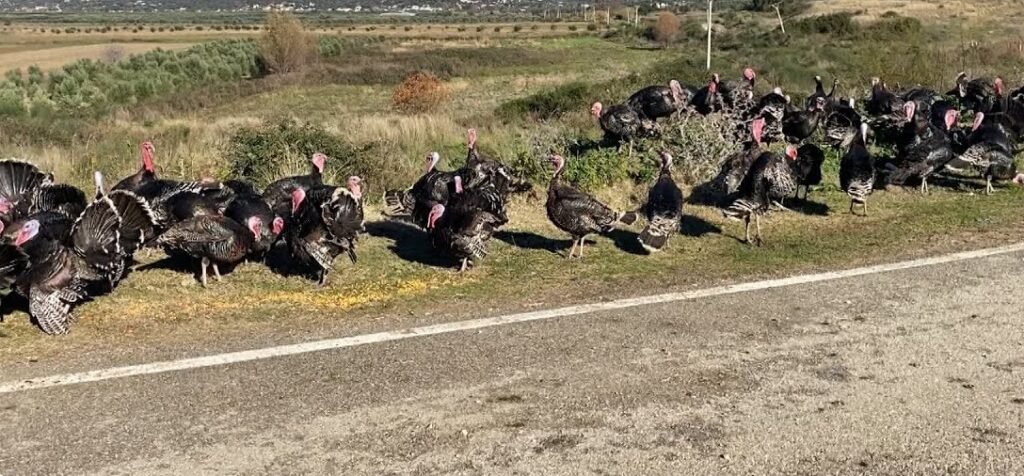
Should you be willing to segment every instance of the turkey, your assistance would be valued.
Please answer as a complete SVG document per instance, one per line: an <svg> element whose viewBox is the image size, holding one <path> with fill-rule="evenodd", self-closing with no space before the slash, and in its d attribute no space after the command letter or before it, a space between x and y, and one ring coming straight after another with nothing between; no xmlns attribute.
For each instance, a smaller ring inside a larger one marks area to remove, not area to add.
<svg viewBox="0 0 1024 476"><path fill-rule="evenodd" d="M958 161L966 164L979 171L986 180L986 196L994 192L993 180L1011 180L1018 185L1024 185L1024 174L1018 174L1014 158L1012 145L1004 126L996 121L987 121L985 113L977 112L972 132L969 139L970 145L966 151L959 157Z"/></svg>
<svg viewBox="0 0 1024 476"><path fill-rule="evenodd" d="M964 72L960 72L956 80L956 86L946 94L956 98L960 103L962 109L976 112L991 113L996 104L996 96L1002 96L1005 91L1001 91L1003 84L1001 79L981 78L968 79L968 75Z"/></svg>
<svg viewBox="0 0 1024 476"><path fill-rule="evenodd" d="M723 82L719 82L719 92L722 94L726 107L744 113L753 105L753 100L755 92L756 72L751 68L745 68L743 72L743 76L742 80L731 80Z"/></svg>
<svg viewBox="0 0 1024 476"><path fill-rule="evenodd" d="M263 224L259 217L251 217L244 224L220 215L199 215L192 218L176 223L157 238L156 243L171 255L186 255L200 260L200 280L203 287L207 287L207 269L212 266L216 280L222 280L218 264L235 265L251 252L252 245L261 237Z"/></svg>
<svg viewBox="0 0 1024 476"><path fill-rule="evenodd" d="M357 262L356 247L358 234L364 230L361 186L361 178L353 176L347 180L348 189L329 186L313 187L308 193L301 188L296 188L293 192L291 219L286 225L284 234L291 256L302 265L317 270L319 286L325 286L328 272L333 268L335 258L345 252L353 263Z"/></svg>
<svg viewBox="0 0 1024 476"><path fill-rule="evenodd" d="M262 198L262 193L252 184L243 180L232 179L221 182L220 187L215 189L203 190L203 196L213 201L219 210L225 210L232 200L239 196L254 196Z"/></svg>
<svg viewBox="0 0 1024 476"><path fill-rule="evenodd" d="M84 192L76 187L65 184L54 184L46 180L36 189L31 209L33 213L48 211L59 213L70 219L76 218L84 211L88 204Z"/></svg>
<svg viewBox="0 0 1024 476"><path fill-rule="evenodd" d="M854 100L850 99L848 103L842 103L836 104L826 118L825 123L825 141L831 146L839 148L847 138L859 133L860 127L863 121L860 115L856 110Z"/></svg>
<svg viewBox="0 0 1024 476"><path fill-rule="evenodd" d="M899 114L903 107L903 100L893 92L889 91L884 82L879 78L876 77L871 80L872 85L871 94L865 105L866 111L869 115L876 117L895 114Z"/></svg>
<svg viewBox="0 0 1024 476"><path fill-rule="evenodd" d="M36 193L46 180L46 176L40 172L36 166L30 163L11 159L6 160L0 160L0 221L9 224L26 216L31 213Z"/></svg>
<svg viewBox="0 0 1024 476"><path fill-rule="evenodd" d="M556 171L549 185L546 206L547 215L554 225L572 236L573 244L567 258L572 258L579 247L579 258L583 258L583 249L585 245L585 237L590 234L611 231L618 222L629 225L636 221L636 212L617 213L590 195L562 182L561 175L564 170L564 159L558 155L553 155L550 159Z"/></svg>
<svg viewBox="0 0 1024 476"><path fill-rule="evenodd" d="M172 195L166 202L166 208L168 212L167 219L164 224L167 226L199 216L212 216L221 215L222 211L216 201L202 194L191 191L185 191Z"/></svg>
<svg viewBox="0 0 1024 476"><path fill-rule="evenodd" d="M94 174L94 182L96 189L96 199L109 199L114 206L120 219L120 224L118 229L119 243L125 256L125 265L130 264L134 257L134 253L140 249L155 232L155 219L147 202L130 191L124 190L117 190L107 194L104 189L104 177L97 170Z"/></svg>
<svg viewBox="0 0 1024 476"><path fill-rule="evenodd" d="M507 223L507 219L492 212L491 199L483 196L479 190L468 190L455 194L446 206L442 204L434 204L428 218L427 229L434 249L460 260L460 272L468 269L470 265L474 265L488 255L487 243L499 227ZM456 177L456 181L461 182L461 177ZM496 193L492 188L488 188L492 193Z"/></svg>
<svg viewBox="0 0 1024 476"><path fill-rule="evenodd" d="M762 118L765 122L762 134L762 141L768 143L782 141L785 137L784 133L786 113L789 103L781 88L775 88L772 92L762 97L750 112L748 116L734 129L741 134L739 139L745 136L750 121L757 118Z"/></svg>
<svg viewBox="0 0 1024 476"><path fill-rule="evenodd" d="M782 132L788 142L797 144L809 138L817 129L821 120L826 113L827 99L818 96L811 107L804 111L800 111L792 113L787 113L782 120Z"/></svg>
<svg viewBox="0 0 1024 476"><path fill-rule="evenodd" d="M191 199L176 196L184 193L201 194L205 191L220 188L221 184L210 181L196 182L179 182L174 180L158 179L144 184L134 191L135 195L146 201L152 211L154 219L160 229L166 228L175 222L175 213L180 216L187 211L188 206L180 204L183 201L187 202Z"/></svg>
<svg viewBox="0 0 1024 476"><path fill-rule="evenodd" d="M323 177L327 156L321 153L315 153L311 160L311 171L308 175L293 176L280 179L271 183L264 189L263 198L271 207L275 215L286 219L290 216L292 192L298 188L307 193L311 188L323 185Z"/></svg>
<svg viewBox="0 0 1024 476"><path fill-rule="evenodd" d="M17 279L29 266L28 258L22 250L5 240L0 245L0 290L8 291ZM5 225L0 221L0 236L4 235ZM0 295L1 302L6 295Z"/></svg>
<svg viewBox="0 0 1024 476"><path fill-rule="evenodd" d="M928 193L927 178L935 171L941 169L954 158L948 136L930 123L926 115L917 113L917 103L913 101L908 101L904 104L906 123L897 144L897 154L896 163L889 165L888 182L895 185L903 185L912 180L919 179L921 183L920 188L922 193Z"/></svg>
<svg viewBox="0 0 1024 476"><path fill-rule="evenodd" d="M724 102L719 90L719 78L717 73L710 82L704 87L696 91L691 101L694 110L700 114L705 116L724 109Z"/></svg>
<svg viewBox="0 0 1024 476"><path fill-rule="evenodd" d="M268 204L264 201L260 195L253 193L235 194L227 205L223 213L225 217L232 219L239 223L247 223L250 217L258 217L262 223L271 225L262 227L260 235L256 242L251 247L252 254L257 257L261 257L270 251L272 245L282 233L285 223L283 218L275 215Z"/></svg>
<svg viewBox="0 0 1024 476"><path fill-rule="evenodd" d="M805 110L813 110L819 107L819 100L823 99L826 111L833 102L834 94L839 82L838 78L834 78L831 89L826 95L821 76L815 76L815 84L816 82L815 92L808 96L805 101Z"/></svg>
<svg viewBox="0 0 1024 476"><path fill-rule="evenodd" d="M793 194L797 185L793 172L791 163L797 160L798 152L796 146L788 145L784 157L771 152L763 152L753 164L727 208L722 213L729 219L742 219L745 224L745 243L763 245L760 227L760 217L768 213L772 204ZM751 217L756 225L756 234L753 242L750 237L750 229Z"/></svg>
<svg viewBox="0 0 1024 476"><path fill-rule="evenodd" d="M661 152L661 169L658 179L649 191L647 201L642 210L646 220L646 226L637 238L645 250L649 252L661 251L666 245L670 236L679 230L682 217L683 197L682 192L673 179L671 171L673 157L667 152Z"/></svg>
<svg viewBox="0 0 1024 476"><path fill-rule="evenodd" d="M635 111L643 118L653 120L672 116L685 110L689 104L693 93L683 88L677 80L671 80L668 86L657 85L644 88L635 93L627 99L626 105Z"/></svg>
<svg viewBox="0 0 1024 476"><path fill-rule="evenodd" d="M591 113L604 132L605 141L619 145L628 141L631 153L634 140L643 137L651 135L654 130L654 123L642 118L638 113L628 106L623 104L612 106L606 109L599 101L592 105Z"/></svg>
<svg viewBox="0 0 1024 476"><path fill-rule="evenodd" d="M480 154L476 146L477 135L475 129L468 129L467 134L467 141L468 151L466 165L457 171L459 175L466 179L465 188L470 189L475 189L485 186L492 186L504 201L513 193L529 191L532 187L528 180L513 177L502 163L496 160Z"/></svg>
<svg viewBox="0 0 1024 476"><path fill-rule="evenodd" d="M728 197L737 192L741 183L754 162L763 152L761 137L764 126L764 119L755 119L751 124L751 139L745 143L743 149L727 157L722 161L719 172L713 182L715 190L719 192L723 197Z"/></svg>
<svg viewBox="0 0 1024 476"><path fill-rule="evenodd" d="M110 200L101 197L88 206L73 223L60 215L49 216L47 224L33 216L13 226L11 231L15 233L14 245L24 252L31 265L16 281L15 289L29 300L29 315L46 334L67 334L74 317L71 312L72 307L88 299L94 286L109 286L123 273L124 255L118 242L120 221L116 208Z"/></svg>
<svg viewBox="0 0 1024 476"><path fill-rule="evenodd" d="M859 133L850 137L847 151L841 159L839 175L841 188L850 198L850 213L855 215L854 206L859 203L863 206L864 217L868 215L867 197L872 193L875 179L874 161L867 147L867 138L868 128L867 124L862 124Z"/></svg>
<svg viewBox="0 0 1024 476"><path fill-rule="evenodd" d="M150 141L145 141L140 145L141 164L140 169L134 174L119 181L112 189L112 191L123 190L132 191L136 191L142 186L157 179L153 160L155 151L154 144Z"/></svg>
<svg viewBox="0 0 1024 476"><path fill-rule="evenodd" d="M441 159L440 155L436 152L432 152L426 155L426 172L406 191L397 190L385 192L386 214L390 216L410 215L414 223L425 229L430 211L435 203L445 204L454 188L454 178L458 172L446 172L437 170L436 166Z"/></svg>
<svg viewBox="0 0 1024 476"><path fill-rule="evenodd" d="M808 192L810 187L818 185L822 182L822 168L825 158L824 151L819 147L813 144L804 144L797 149L798 158L793 164L794 176L797 182L796 194L796 198L800 200L800 188L802 187L804 191L803 200L806 201Z"/></svg>

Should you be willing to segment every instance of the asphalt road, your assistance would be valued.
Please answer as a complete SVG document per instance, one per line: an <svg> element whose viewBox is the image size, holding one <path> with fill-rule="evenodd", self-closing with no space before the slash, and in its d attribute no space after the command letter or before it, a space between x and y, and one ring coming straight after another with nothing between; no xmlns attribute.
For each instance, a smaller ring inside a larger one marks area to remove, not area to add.
<svg viewBox="0 0 1024 476"><path fill-rule="evenodd" d="M1021 253L904 271L459 332L214 367L0 394L0 475L37 474L775 474L1024 475L1024 285Z"/></svg>

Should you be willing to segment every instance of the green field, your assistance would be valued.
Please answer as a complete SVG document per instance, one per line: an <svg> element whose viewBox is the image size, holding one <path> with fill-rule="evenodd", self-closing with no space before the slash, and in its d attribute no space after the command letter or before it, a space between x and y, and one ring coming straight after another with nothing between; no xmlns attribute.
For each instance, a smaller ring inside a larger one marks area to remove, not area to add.
<svg viewBox="0 0 1024 476"><path fill-rule="evenodd" d="M137 143L150 138L157 144L157 166L164 177L227 177L238 131L284 123L310 125L317 136L347 152L327 163L330 176L362 175L368 183L368 235L362 240L358 265L339 260L328 287L319 289L307 279L281 277L252 262L207 289L200 289L189 270L165 269L161 253L140 257L145 265L111 295L80 307L72 336L57 340L41 335L19 309L9 312L0 326L0 358L66 354L122 341L127 334L141 341L165 339L215 339L218 334L278 328L315 329L332 320L363 315L501 309L524 303L539 305L816 269L830 269L1017 240L1021 227L1020 205L1024 192L1010 186L989 197L977 193L978 182L969 180L926 196L902 189L880 191L872 198L870 218L848 216L846 198L837 188L835 153L828 158L826 184L810 194L812 203L766 219L766 247L754 249L738 242L742 226L725 220L715 207L688 203L683 234L673 239L668 251L651 257L636 254L635 228L596 238L582 262L563 259L569 240L549 224L542 209L548 173L540 160L553 150L571 157L570 177L622 210L641 204L654 169L654 150L676 146L680 177L689 177L688 190L707 177L708 164L697 164L702 145L670 140L639 144L634 158L609 149L568 153L601 137L587 112L592 101L616 102L641 86L677 78L690 85L704 82L701 27L695 18L685 16L682 38L668 48L655 48L626 25L613 25L612 32L539 35L492 34L475 38L439 35L442 26L407 35L402 26L382 38L345 37L340 55L324 58L300 73L196 84L188 89L97 109L0 118L0 155L29 159L63 180L87 188L93 169L117 179L137 169ZM1010 40L977 36L966 46L931 24L900 23L901 18L857 20L855 32L818 32L816 24L791 20L786 36L773 29L774 15L728 12L721 15L713 69L733 78L747 64L758 68L761 90L778 84L799 99L811 88L814 74L841 78L841 95L864 98L872 75L908 85L918 82L947 91L958 71L966 69L976 75L999 73L1015 88L1024 62ZM478 128L482 149L535 181L535 191L513 202L510 226L492 242L491 256L475 269L459 275L450 262L434 257L422 233L403 224L379 220L379 199L384 189L409 185L420 172L424 154L437 150L446 158L441 168L454 168L464 154L465 128ZM449 91L451 100L428 112L408 114L392 107L392 92L408 73L420 70L436 72ZM301 169L305 157L295 149L273 160L272 172ZM168 35L147 42L180 42ZM343 32L318 32L326 37L345 36ZM186 43L210 40L190 36Z"/></svg>

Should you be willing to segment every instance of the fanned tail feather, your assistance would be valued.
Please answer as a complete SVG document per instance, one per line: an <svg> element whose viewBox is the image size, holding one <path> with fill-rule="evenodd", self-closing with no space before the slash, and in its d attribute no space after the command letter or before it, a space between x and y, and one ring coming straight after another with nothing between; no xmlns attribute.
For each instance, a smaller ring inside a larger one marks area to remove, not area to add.
<svg viewBox="0 0 1024 476"><path fill-rule="evenodd" d="M654 252L662 250L667 243L668 239L678 228L679 224L679 220L655 216L647 225L637 238L645 250L649 252Z"/></svg>
<svg viewBox="0 0 1024 476"><path fill-rule="evenodd" d="M385 208L383 213L387 216L402 216L411 214L414 204L414 200L408 190L387 190L384 195Z"/></svg>
<svg viewBox="0 0 1024 476"><path fill-rule="evenodd" d="M120 230L120 244L125 254L129 256L134 254L154 233L153 228L155 224L155 219L152 211L146 201L131 192L121 190L110 193L109 197L117 211L121 221Z"/></svg>
<svg viewBox="0 0 1024 476"><path fill-rule="evenodd" d="M101 197L88 206L75 223L72 232L72 239L75 252L91 268L112 282L119 279L123 270L124 264L123 260L124 256L120 244L120 229L122 221L113 202L108 197Z"/></svg>

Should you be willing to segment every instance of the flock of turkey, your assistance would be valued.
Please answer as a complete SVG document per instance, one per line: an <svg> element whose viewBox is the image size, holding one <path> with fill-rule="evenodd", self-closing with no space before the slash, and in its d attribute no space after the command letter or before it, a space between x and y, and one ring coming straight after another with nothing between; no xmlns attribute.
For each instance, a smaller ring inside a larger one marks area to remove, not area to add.
<svg viewBox="0 0 1024 476"><path fill-rule="evenodd" d="M323 183L327 156L314 154L310 174L278 179L261 191L243 180L184 182L157 177L153 145L148 140L141 145L141 168L108 190L97 171L92 199L76 187L58 182L31 163L15 160L0 161L0 286L12 289L27 300L29 315L46 334L65 334L74 319L72 308L81 302L112 291L133 267L135 253L146 247L161 247L169 256L194 260L199 266L198 278L205 287L209 269L220 280L220 266L261 260L274 251L284 255L288 264L316 277L323 286L337 256L345 255L355 264L358 237L364 231L362 179L351 175L342 187ZM704 88L686 88L676 81L642 89L622 104L607 107L595 102L591 110L609 140L621 146L660 133L659 119L719 114L726 119L722 135L744 143L742 150L722 160L720 174L713 180L725 216L745 221L746 242L761 244L760 217L788 197L821 182L824 151L807 140L821 127L827 143L844 151L839 178L844 192L867 213L867 200L878 182L900 185L918 182L926 193L928 177L939 171L975 168L986 180L988 194L994 181L1011 179L1024 185L1024 174L1017 174L1013 159L1014 147L1024 135L1024 88L1008 93L1001 79L968 79L962 73L948 99L923 87L896 93L876 78L863 116L853 101L834 98L835 84L827 94L819 76L815 92L799 108L777 88L761 98L755 95L756 72L748 68L740 81L722 81L716 74ZM478 152L476 131L468 131L466 165L449 173L437 169L439 154L427 154L425 172L409 189L385 192L385 216L406 218L426 231L426 238L436 251L456 259L462 271L487 255L488 241L508 220L506 205L511 195L531 188L527 181L514 177L502 163ZM619 213L561 179L566 161L556 153L548 157L555 171L548 188L546 212L553 224L574 238L568 257L583 257L586 236L645 218L645 227L637 238L647 251L659 251L680 227L684 197L671 175L673 155L662 151L660 172L643 207ZM872 157L867 145L872 139L895 147L896 156L884 159ZM773 152L763 144L787 141L784 154ZM969 111L975 116L969 127L960 126L960 114ZM752 221L757 232L750 238Z"/></svg>

